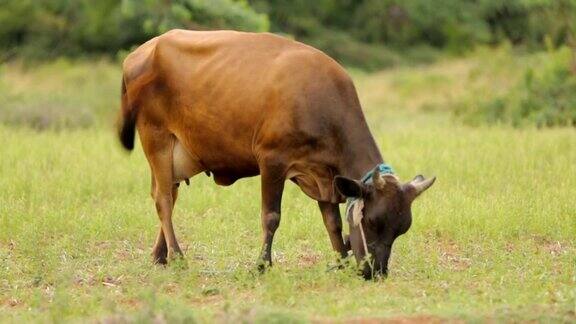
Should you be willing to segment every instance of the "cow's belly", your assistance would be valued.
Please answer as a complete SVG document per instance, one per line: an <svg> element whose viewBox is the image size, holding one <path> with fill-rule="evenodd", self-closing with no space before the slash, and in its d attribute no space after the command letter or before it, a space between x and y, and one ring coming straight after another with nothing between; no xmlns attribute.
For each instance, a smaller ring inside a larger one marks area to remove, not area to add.
<svg viewBox="0 0 576 324"><path fill-rule="evenodd" d="M186 143L176 138L173 151L173 181L176 183L186 180L202 172L206 172L213 175L216 183L222 185L229 185L241 178L259 175L259 169L257 163L252 154L243 149L229 145L224 145L230 143L221 143L214 138L212 141L186 137Z"/></svg>

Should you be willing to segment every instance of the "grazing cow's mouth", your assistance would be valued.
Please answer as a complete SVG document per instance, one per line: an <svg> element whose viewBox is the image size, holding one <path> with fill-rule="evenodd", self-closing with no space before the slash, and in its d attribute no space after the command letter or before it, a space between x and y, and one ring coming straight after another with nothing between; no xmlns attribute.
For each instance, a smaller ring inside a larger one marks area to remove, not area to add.
<svg viewBox="0 0 576 324"><path fill-rule="evenodd" d="M371 279L382 278L386 278L388 274L388 263L391 250L391 246L381 246L371 251L370 252L370 256L364 260L360 261L360 273L364 279L368 280Z"/></svg>
<svg viewBox="0 0 576 324"><path fill-rule="evenodd" d="M363 268L362 267L361 276L366 280L377 279L382 278L386 278L388 275L388 270L387 268L379 269L374 269L376 268L371 266L367 263L366 262Z"/></svg>

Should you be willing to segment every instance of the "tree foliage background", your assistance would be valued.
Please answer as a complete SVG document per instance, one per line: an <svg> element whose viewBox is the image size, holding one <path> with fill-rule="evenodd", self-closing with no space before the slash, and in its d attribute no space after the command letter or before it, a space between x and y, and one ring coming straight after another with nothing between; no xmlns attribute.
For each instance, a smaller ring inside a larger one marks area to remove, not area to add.
<svg viewBox="0 0 576 324"><path fill-rule="evenodd" d="M90 54L116 54L119 50L128 49L170 28L204 29L235 29L251 31L269 31L285 33L319 47L346 64L369 68L377 68L393 63L406 53L432 53L437 49L459 54L479 44L493 44L508 42L533 48L543 47L546 42L555 46L573 41L574 21L576 17L576 0L361 0L247 0L0 0L0 43L4 59L17 55L36 58L52 57L61 55L74 56Z"/></svg>

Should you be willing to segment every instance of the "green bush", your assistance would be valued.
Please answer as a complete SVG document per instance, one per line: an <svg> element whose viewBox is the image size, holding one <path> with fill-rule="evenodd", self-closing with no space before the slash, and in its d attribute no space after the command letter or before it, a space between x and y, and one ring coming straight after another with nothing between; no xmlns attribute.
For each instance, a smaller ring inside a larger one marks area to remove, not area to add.
<svg viewBox="0 0 576 324"><path fill-rule="evenodd" d="M115 54L122 49L126 49L143 42L154 36L171 28L206 29L233 29L257 31L265 31L269 28L266 15L256 13L246 2L231 0L177 0L169 1L147 0L102 0L98 1L86 0L1 0L0 5L0 50L5 54L0 54L0 61L17 55L35 58L48 58L62 55L77 56L88 54Z"/></svg>
<svg viewBox="0 0 576 324"><path fill-rule="evenodd" d="M343 0L169 0L73 0L0 0L0 60L20 56L28 58L49 58L58 56L115 55L120 51L125 51L173 27L199 30L214 29L232 29L250 31L270 31L287 34L318 47L345 64L371 69L386 67L397 63L401 57L410 62L403 53L410 52L416 54L415 58L422 58L423 53L413 48L431 48L457 54L464 53L480 45L508 42L538 49L544 48L546 38L556 47L566 44L575 45L576 0L365 0L361 1Z"/></svg>
<svg viewBox="0 0 576 324"><path fill-rule="evenodd" d="M518 127L532 125L539 127L562 126L576 126L576 71L572 70L572 50L564 47L539 58L535 64L525 70L520 81L504 94L489 98L483 98L475 96L459 104L455 111L457 117L467 123L472 125L485 124L508 124Z"/></svg>
<svg viewBox="0 0 576 324"><path fill-rule="evenodd" d="M379 45L369 44L361 42L355 39L348 34L341 32L335 32L325 32L301 39L304 42L321 49L327 53L342 64L359 68L369 71L373 71L383 68L394 66L404 61L400 55L383 46Z"/></svg>
<svg viewBox="0 0 576 324"><path fill-rule="evenodd" d="M508 42L528 48L544 48L546 36L557 46L569 43L576 26L576 0L401 0L367 0L359 1L325 0L313 1L249 0L255 10L265 13L269 16L272 31L289 33L299 39L318 46L332 56L343 62L359 67L385 67L397 62L400 57L407 61L405 53L410 52L422 57L414 48L434 48L456 54L461 54L480 45L493 45ZM423 61L427 61L434 56L427 56ZM360 55L366 55L363 60ZM393 55L389 53L403 53Z"/></svg>

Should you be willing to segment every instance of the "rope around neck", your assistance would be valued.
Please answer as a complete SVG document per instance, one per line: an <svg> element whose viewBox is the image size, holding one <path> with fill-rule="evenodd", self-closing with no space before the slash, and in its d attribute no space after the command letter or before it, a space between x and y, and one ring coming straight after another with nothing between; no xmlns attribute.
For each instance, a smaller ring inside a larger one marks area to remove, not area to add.
<svg viewBox="0 0 576 324"><path fill-rule="evenodd" d="M365 255L368 255L368 248L362 222L363 216L364 201L361 197L349 203L347 210L347 215L350 215L350 209L352 209L352 221L355 226L359 227Z"/></svg>
<svg viewBox="0 0 576 324"><path fill-rule="evenodd" d="M369 252L368 253L368 248L364 232L363 227L363 226L360 222L359 226L362 240L364 249L365 256L368 256Z"/></svg>

